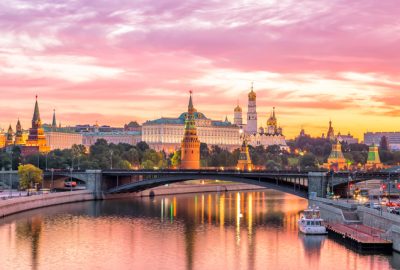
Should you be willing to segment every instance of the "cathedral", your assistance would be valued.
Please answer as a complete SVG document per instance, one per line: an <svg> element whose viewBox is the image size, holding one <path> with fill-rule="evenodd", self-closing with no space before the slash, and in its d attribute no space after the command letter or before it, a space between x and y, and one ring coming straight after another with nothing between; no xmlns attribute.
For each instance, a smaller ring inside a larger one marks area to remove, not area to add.
<svg viewBox="0 0 400 270"><path fill-rule="evenodd" d="M256 100L257 96L254 90L252 84L251 90L248 95L247 123L243 123L242 108L238 105L234 109L234 124L238 126L244 133L243 136L245 136L248 142L248 144L254 147L261 145L265 147L272 145L278 145L283 150L289 151L289 147L287 146L285 138L282 133L282 129L278 125L275 109L274 107L266 124L265 128L261 126L258 128L258 116L256 106Z"/></svg>

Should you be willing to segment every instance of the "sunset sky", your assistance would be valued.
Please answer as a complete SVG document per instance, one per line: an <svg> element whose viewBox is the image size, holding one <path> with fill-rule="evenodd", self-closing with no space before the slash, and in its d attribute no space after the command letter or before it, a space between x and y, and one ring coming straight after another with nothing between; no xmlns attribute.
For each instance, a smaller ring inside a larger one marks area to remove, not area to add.
<svg viewBox="0 0 400 270"><path fill-rule="evenodd" d="M332 119L336 132L350 132L360 138L365 131L400 131L400 5L398 0L337 0L302 1L296 0L213 1L169 0L146 1L134 0L81 0L69 1L31 0L21 1L0 1L0 126L5 129L11 122L14 128L19 116L24 128L29 128L35 97L38 93L42 122L51 122L52 110L56 108L58 120L64 125L95 123L119 126L132 120L142 121L162 117L175 117L187 109L188 91L193 88L195 107L209 118L233 120L233 111L238 99L246 114L248 92L252 81L257 95L257 102L260 124L264 126L272 107L277 107L278 122L289 139L297 135L302 127L309 133L315 136L327 131L328 121Z"/></svg>

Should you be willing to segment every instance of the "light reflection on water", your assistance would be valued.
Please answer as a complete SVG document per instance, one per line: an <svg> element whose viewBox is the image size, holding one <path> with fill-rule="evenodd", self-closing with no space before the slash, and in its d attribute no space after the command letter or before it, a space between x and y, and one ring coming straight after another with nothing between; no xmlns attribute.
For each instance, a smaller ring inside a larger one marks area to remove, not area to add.
<svg viewBox="0 0 400 270"><path fill-rule="evenodd" d="M0 269L163 269L364 269L381 269L400 268L399 255L388 256L378 255L360 255L333 241L324 236L303 236L297 232L297 221L300 211L307 207L307 201L287 194L271 191L210 193L160 197L77 203L40 209L4 218L0 224Z"/></svg>

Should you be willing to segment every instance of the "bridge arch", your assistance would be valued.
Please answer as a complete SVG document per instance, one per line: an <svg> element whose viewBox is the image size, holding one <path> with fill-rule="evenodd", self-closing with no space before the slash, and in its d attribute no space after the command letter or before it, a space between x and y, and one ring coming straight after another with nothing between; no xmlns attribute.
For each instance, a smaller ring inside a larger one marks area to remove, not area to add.
<svg viewBox="0 0 400 270"><path fill-rule="evenodd" d="M188 175L160 176L160 177L142 180L114 187L109 189L104 192L107 194L115 194L122 193L137 192L156 187L165 185L193 180L215 180L228 181L232 182L249 184L263 187L280 191L298 196L303 198L307 198L307 187L299 184L293 183L285 183L276 181L276 179L272 178L259 178L257 179L244 177L226 176L217 174L215 175L188 174Z"/></svg>

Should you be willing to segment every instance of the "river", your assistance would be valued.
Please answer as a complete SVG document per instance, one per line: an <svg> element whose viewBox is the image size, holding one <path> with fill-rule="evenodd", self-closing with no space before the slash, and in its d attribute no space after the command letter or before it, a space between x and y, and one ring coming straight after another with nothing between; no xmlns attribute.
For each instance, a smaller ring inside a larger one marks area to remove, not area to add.
<svg viewBox="0 0 400 270"><path fill-rule="evenodd" d="M211 193L124 199L68 204L39 209L6 217L0 221L0 269L116 269L252 269L363 269L400 269L400 255L396 253L385 255L363 255L353 251L325 236L304 236L298 233L296 222L302 209L307 208L307 201L294 196L269 190L252 192Z"/></svg>

